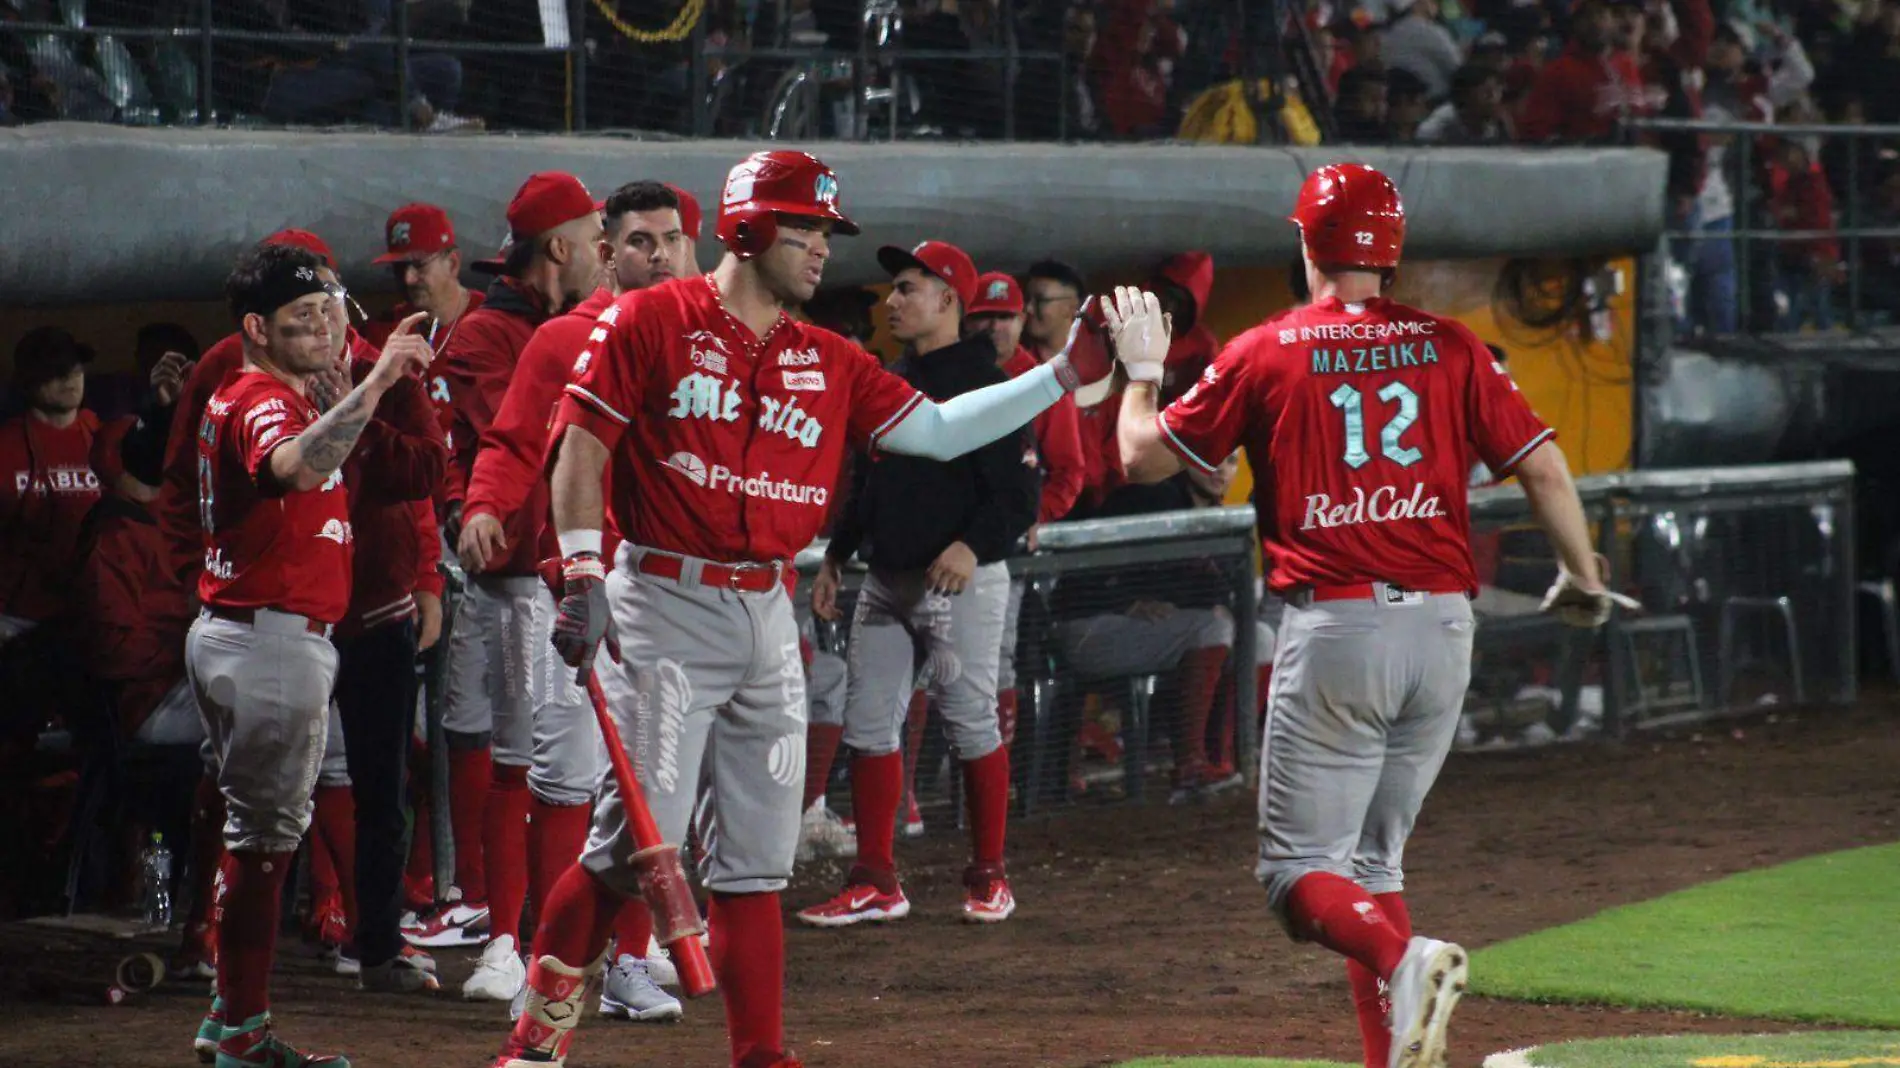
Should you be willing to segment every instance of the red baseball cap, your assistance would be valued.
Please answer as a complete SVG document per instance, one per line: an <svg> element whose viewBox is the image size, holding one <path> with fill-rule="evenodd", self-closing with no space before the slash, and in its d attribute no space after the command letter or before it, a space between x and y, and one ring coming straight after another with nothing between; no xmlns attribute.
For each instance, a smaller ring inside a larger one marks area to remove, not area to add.
<svg viewBox="0 0 1900 1068"><path fill-rule="evenodd" d="M884 246L878 250L878 261L893 278L906 269L917 268L945 282L956 293L967 314L977 294L977 273L972 259L959 248L946 242L926 241L909 250L894 246Z"/></svg>
<svg viewBox="0 0 1900 1068"><path fill-rule="evenodd" d="M268 245L284 245L302 248L317 255L334 271L337 266L333 252L325 241L310 231L296 228L286 228L269 235L260 243Z"/></svg>
<svg viewBox="0 0 1900 1068"><path fill-rule="evenodd" d="M565 172L551 171L533 174L522 185L508 206L506 216L510 231L516 240L530 239L598 209L596 200L576 177Z"/></svg>
<svg viewBox="0 0 1900 1068"><path fill-rule="evenodd" d="M411 203L398 208L388 218L386 225L387 254L375 258L374 264L382 265L426 258L455 247L456 241L452 224L443 209L427 203Z"/></svg>
<svg viewBox="0 0 1900 1068"><path fill-rule="evenodd" d="M700 204L694 196L682 188L671 183L664 183L679 199L679 213L684 234L690 239L698 241L702 232L703 214Z"/></svg>
<svg viewBox="0 0 1900 1068"><path fill-rule="evenodd" d="M1004 272L988 272L978 277L975 298L966 309L966 314L1022 314L1025 310L1025 301L1020 286L1012 276Z"/></svg>

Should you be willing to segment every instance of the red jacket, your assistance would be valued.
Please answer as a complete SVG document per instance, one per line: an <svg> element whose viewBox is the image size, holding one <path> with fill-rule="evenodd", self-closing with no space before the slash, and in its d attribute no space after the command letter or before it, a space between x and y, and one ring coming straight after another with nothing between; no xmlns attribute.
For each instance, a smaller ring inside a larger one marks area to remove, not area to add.
<svg viewBox="0 0 1900 1068"><path fill-rule="evenodd" d="M1036 523L1047 523L1060 520L1070 511L1083 488L1087 472L1080 439L1078 411L1072 397L1064 396L1032 421L1042 472L1042 482ZM1014 355L1001 367L1012 378L1034 369L1039 363L1029 351L1019 347Z"/></svg>
<svg viewBox="0 0 1900 1068"><path fill-rule="evenodd" d="M1128 136L1158 129L1170 120L1168 105L1169 84L1159 62L1180 56L1181 31L1154 0L1115 0L1109 6L1101 32L1088 63L1100 87L1103 116L1117 135Z"/></svg>
<svg viewBox="0 0 1900 1068"><path fill-rule="evenodd" d="M1161 397L1162 406L1170 403L1191 388L1219 353L1220 340L1203 322L1214 279L1214 263L1209 253L1196 251L1176 255L1163 262L1158 272L1161 278L1184 291L1193 301L1193 313L1189 322L1176 324L1177 335L1173 340L1165 361Z"/></svg>
<svg viewBox="0 0 1900 1068"><path fill-rule="evenodd" d="M1522 105L1517 126L1519 140L1533 143L1598 141L1614 136L1621 119L1648 114L1653 108L1634 60L1621 50L1594 56L1572 44L1561 54L1544 65Z"/></svg>
<svg viewBox="0 0 1900 1068"><path fill-rule="evenodd" d="M1787 260L1808 259L1816 266L1825 269L1831 268L1842 260L1840 244L1834 233L1832 193L1820 163L1815 162L1805 171L1792 172L1776 164L1770 171L1770 205L1777 229L1792 231L1808 230L1826 232L1829 236L1810 240L1781 243L1782 257Z"/></svg>
<svg viewBox="0 0 1900 1068"><path fill-rule="evenodd" d="M85 559L76 577L75 594L88 667L96 679L112 684L119 722L126 735L135 732L157 704L184 675L185 636L194 615L193 599L171 569L165 538L150 510L110 492L91 510L82 547Z"/></svg>
<svg viewBox="0 0 1900 1068"><path fill-rule="evenodd" d="M442 582L437 571L441 548L432 499L447 464L447 448L422 381L405 376L380 399L373 417L344 464L344 486L350 497L350 515L355 541L350 605L338 632L347 634L415 616L414 592L419 589L441 595ZM374 352L352 359L352 378L359 384L374 367Z"/></svg>
<svg viewBox="0 0 1900 1068"><path fill-rule="evenodd" d="M68 609L73 572L81 562L77 554L80 529L86 515L101 496L99 482L89 465L93 439L100 427L97 416L82 408L70 426L57 429L28 413L0 425L0 614L39 622L60 616Z"/></svg>
<svg viewBox="0 0 1900 1068"><path fill-rule="evenodd" d="M482 307L464 316L449 343L438 355L431 397L447 427L450 453L448 501L464 500L480 442L502 404L519 358L538 326L548 318L536 297L515 279L498 277ZM508 528L511 555L491 571L512 576L535 574L538 547L531 524Z"/></svg>
<svg viewBox="0 0 1900 1068"><path fill-rule="evenodd" d="M522 541L534 546L537 559L560 555L549 515L549 488L543 471L549 444L549 430L574 365L600 313L613 304L616 296L604 287L569 312L543 323L522 350L499 410L478 441L464 509L465 520L480 512L502 521L511 546L518 550Z"/></svg>

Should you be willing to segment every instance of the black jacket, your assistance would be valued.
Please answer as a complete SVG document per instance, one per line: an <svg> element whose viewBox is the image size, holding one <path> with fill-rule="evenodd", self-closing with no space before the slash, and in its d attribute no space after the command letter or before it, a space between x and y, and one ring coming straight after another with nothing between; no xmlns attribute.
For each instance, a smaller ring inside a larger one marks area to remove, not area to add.
<svg viewBox="0 0 1900 1068"><path fill-rule="evenodd" d="M855 552L878 568L895 571L927 568L952 542L964 541L983 565L1004 559L1035 520L1040 489L1038 474L1028 459L1035 447L1025 427L962 457L946 462L879 452L854 463L851 498L842 514L827 551L832 560L845 561ZM1006 380L986 339L962 341L921 357L907 355L891 368L924 394L938 402Z"/></svg>

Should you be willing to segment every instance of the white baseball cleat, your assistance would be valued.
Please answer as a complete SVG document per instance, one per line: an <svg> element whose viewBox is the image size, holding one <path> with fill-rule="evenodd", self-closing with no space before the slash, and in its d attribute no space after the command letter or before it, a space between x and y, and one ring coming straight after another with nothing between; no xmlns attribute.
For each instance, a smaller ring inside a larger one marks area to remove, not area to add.
<svg viewBox="0 0 1900 1068"><path fill-rule="evenodd" d="M1421 937L1413 937L1389 984L1392 1041L1387 1068L1442 1068L1446 1063L1447 1034L1450 1017L1467 984L1469 954L1459 945Z"/></svg>
<svg viewBox="0 0 1900 1068"><path fill-rule="evenodd" d="M463 985L462 995L465 1000L489 1000L512 1002L526 980L526 968L517 951L514 937L507 935L501 935L489 941L484 947L476 970Z"/></svg>
<svg viewBox="0 0 1900 1068"><path fill-rule="evenodd" d="M599 1010L602 1015L640 1022L667 1022L680 1020L684 1013L679 1000L661 989L650 975L645 959L623 953L607 972L603 986Z"/></svg>

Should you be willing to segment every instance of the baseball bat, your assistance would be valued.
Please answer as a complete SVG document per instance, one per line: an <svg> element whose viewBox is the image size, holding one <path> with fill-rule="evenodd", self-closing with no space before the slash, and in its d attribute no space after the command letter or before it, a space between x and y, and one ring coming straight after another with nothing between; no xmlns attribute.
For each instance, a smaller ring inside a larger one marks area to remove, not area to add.
<svg viewBox="0 0 1900 1068"><path fill-rule="evenodd" d="M614 777L626 810L631 831L639 853L666 847L649 809L608 707L608 703L595 671L589 670L584 681L606 746ZM679 973L683 992L690 998L702 997L716 989L716 980L706 951L696 934L687 934L665 944ZM656 908L656 925L662 917ZM677 870L676 853L673 862Z"/></svg>

